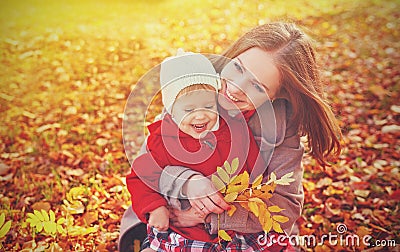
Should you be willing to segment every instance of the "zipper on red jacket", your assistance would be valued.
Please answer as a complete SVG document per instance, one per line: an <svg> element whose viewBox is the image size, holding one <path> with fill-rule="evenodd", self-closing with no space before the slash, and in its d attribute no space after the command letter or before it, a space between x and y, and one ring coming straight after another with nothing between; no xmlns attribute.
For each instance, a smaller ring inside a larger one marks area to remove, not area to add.
<svg viewBox="0 0 400 252"><path fill-rule="evenodd" d="M215 146L210 142L206 140L204 140L203 143L207 145L210 149L214 150L215 148Z"/></svg>

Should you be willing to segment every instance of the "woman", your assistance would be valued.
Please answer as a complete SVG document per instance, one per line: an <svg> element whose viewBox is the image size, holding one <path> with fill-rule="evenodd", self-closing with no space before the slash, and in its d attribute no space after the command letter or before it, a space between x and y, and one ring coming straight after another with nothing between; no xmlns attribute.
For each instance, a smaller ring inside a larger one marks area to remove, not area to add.
<svg viewBox="0 0 400 252"><path fill-rule="evenodd" d="M272 171L279 177L290 172L294 173L295 181L288 186L277 186L270 202L286 210L281 213L290 218L282 227L287 235L292 234L294 224L301 214L304 196L302 185L303 170L301 163L304 149L300 141L300 136L307 136L310 153L322 166L327 165L327 158L331 155L337 155L340 151L339 139L341 134L332 112L323 97L312 41L295 24L278 22L257 26L237 40L223 55L232 61L217 60L216 67L221 75L222 88L219 100L220 106L234 116L238 113L257 109L257 113L252 116L248 123L258 141L261 154L268 165L263 173L266 179ZM173 205L175 198L179 198L182 193L188 197L192 207L188 210L173 210L172 224L178 226L193 226L204 222L209 223L210 233L216 233L219 213L219 229L249 233L262 232L257 217L240 207L231 218L224 212L228 207L220 194L216 193L210 180L183 167L167 167L162 173L159 186L162 193L169 196ZM201 218L195 213L201 211L206 218ZM127 219L122 219L122 226L126 225Z"/></svg>

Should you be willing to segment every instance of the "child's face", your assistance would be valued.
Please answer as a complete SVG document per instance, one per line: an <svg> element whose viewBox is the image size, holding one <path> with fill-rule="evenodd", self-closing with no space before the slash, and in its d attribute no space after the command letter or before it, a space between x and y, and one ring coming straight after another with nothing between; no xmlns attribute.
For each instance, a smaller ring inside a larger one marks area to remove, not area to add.
<svg viewBox="0 0 400 252"><path fill-rule="evenodd" d="M218 118L217 103L216 93L214 91L206 90L194 90L177 98L172 108L172 115L180 130L196 139L200 139L203 133L212 129L216 123Z"/></svg>

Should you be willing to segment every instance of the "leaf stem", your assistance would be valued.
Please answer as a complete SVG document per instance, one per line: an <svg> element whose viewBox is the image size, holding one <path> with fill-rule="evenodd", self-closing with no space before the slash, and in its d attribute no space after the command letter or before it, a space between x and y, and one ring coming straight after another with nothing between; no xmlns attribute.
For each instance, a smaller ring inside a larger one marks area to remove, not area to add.
<svg viewBox="0 0 400 252"><path fill-rule="evenodd" d="M222 247L221 243L221 239L219 235L220 227L220 214L218 214L217 217L217 223L218 237L218 242L220 247Z"/></svg>

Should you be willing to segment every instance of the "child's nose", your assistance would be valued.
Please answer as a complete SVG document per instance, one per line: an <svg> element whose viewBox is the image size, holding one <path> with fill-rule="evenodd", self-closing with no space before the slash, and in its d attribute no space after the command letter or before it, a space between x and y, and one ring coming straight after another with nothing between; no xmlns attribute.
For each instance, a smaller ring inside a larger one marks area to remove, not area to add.
<svg viewBox="0 0 400 252"><path fill-rule="evenodd" d="M205 115L204 111L200 110L199 110L195 112L194 117L196 119L202 119L206 116Z"/></svg>

